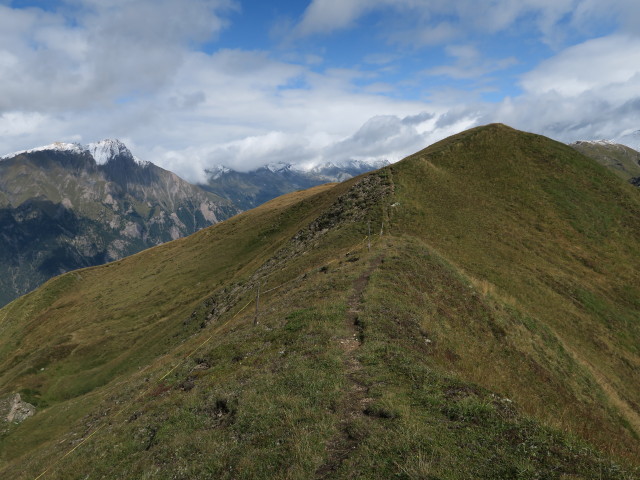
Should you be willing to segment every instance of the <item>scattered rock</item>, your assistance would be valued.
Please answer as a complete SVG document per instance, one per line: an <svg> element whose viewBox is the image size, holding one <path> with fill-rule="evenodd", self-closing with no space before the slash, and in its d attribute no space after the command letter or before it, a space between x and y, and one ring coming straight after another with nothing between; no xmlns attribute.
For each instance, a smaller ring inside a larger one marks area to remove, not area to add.
<svg viewBox="0 0 640 480"><path fill-rule="evenodd" d="M195 377L193 376L188 376L179 386L179 388L183 391L188 391L192 390L195 386Z"/></svg>
<svg viewBox="0 0 640 480"><path fill-rule="evenodd" d="M210 368L211 366L208 361L207 361L203 359L197 359L196 361L197 365L194 366L193 370L205 370Z"/></svg>
<svg viewBox="0 0 640 480"><path fill-rule="evenodd" d="M22 400L20 394L16 393L2 399L0 399L0 415L6 422L20 423L29 417L35 414L36 410L35 406L23 401Z"/></svg>

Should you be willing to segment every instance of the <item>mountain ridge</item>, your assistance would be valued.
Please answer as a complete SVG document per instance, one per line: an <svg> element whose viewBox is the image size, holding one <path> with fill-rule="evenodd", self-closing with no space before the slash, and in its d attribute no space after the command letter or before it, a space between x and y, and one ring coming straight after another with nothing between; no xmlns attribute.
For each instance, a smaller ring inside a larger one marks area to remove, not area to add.
<svg viewBox="0 0 640 480"><path fill-rule="evenodd" d="M626 145L606 140L600 140L596 141L580 141L569 145L587 156L595 160L602 165L610 169L621 178L636 186L640 185L640 152Z"/></svg>
<svg viewBox="0 0 640 480"><path fill-rule="evenodd" d="M0 272L4 273L4 280L0 280L0 305L30 290L54 274L114 260L154 245L183 236L244 210L251 208L282 194L332 181L340 181L370 170L383 164L352 161L337 164L327 163L303 170L290 164L266 165L252 172L236 172L225 167L212 170L209 185L191 186L174 173L133 155L126 145L115 138L86 144L59 142L0 156L0 234L8 247L0 260ZM38 223L42 226L43 239L34 241L37 237Z"/></svg>
<svg viewBox="0 0 640 480"><path fill-rule="evenodd" d="M104 165L114 158L121 156L129 157L141 166L147 166L150 162L139 159L133 155L126 145L117 139L105 139L100 141L87 144L60 142L55 142L51 144L15 152L1 156L0 161L14 158L18 156L38 152L56 152L89 153L97 165Z"/></svg>
<svg viewBox="0 0 640 480"><path fill-rule="evenodd" d="M268 164L247 172L238 171L222 166L217 166L207 170L208 180L206 184L199 184L202 188L226 198L244 210L253 208L280 195L326 183L340 182L367 172L389 165L389 161L381 161L369 162L358 160L351 160L342 162L327 162L306 167L287 163Z"/></svg>
<svg viewBox="0 0 640 480"><path fill-rule="evenodd" d="M561 143L496 124L460 133L387 167L340 183L288 194L197 233L106 265L66 274L0 310L0 396L17 392L39 411L19 425L8 425L0 434L0 472L16 478L32 478L45 471L60 478L136 476L198 478L632 478L639 473L640 444L636 422L640 393L634 380L640 367L639 192L590 159Z"/></svg>
<svg viewBox="0 0 640 480"><path fill-rule="evenodd" d="M0 255L0 305L30 290L55 274L117 259L159 243L186 235L236 213L238 209L225 200L187 183L176 175L153 164L136 159L124 144L118 141L100 141L85 147L69 144L40 147L5 157L0 161L0 236L5 246Z"/></svg>

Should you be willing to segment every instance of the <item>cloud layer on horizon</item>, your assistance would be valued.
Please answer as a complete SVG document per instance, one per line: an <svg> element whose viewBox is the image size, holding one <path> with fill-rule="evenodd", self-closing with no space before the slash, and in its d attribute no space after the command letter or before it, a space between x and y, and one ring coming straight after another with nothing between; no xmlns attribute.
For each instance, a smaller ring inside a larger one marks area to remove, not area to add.
<svg viewBox="0 0 640 480"><path fill-rule="evenodd" d="M606 5L592 0L496 0L479 15L477 3L470 0L425 2L417 0L313 0L302 13L282 23L275 35L271 24L263 27L273 44L260 49L222 41L240 17L252 15L252 2L225 0L66 0L51 8L14 8L5 0L0 5L0 154L59 141L91 142L107 137L119 137L140 157L168 168L191 181L204 181L206 169L218 164L245 171L270 162L313 163L354 159L399 159L446 136L478 124L500 122L565 141L616 137L640 128L640 38L631 26L640 16L640 7L630 0L615 0ZM327 43L335 35L354 35L364 27L372 36L371 50L363 49L359 62L338 61ZM502 34L518 40L516 30L526 32L525 42L535 42L537 57L494 49L490 42ZM380 23L382 14L389 24Z"/></svg>

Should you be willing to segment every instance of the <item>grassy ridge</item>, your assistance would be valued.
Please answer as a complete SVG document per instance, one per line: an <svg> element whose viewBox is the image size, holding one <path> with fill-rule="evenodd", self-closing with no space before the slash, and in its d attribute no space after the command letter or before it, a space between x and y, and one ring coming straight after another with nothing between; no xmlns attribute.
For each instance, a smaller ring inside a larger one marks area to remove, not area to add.
<svg viewBox="0 0 640 480"><path fill-rule="evenodd" d="M637 420L640 392L634 379L639 367L638 193L569 147L494 124L457 135L386 169L337 185L291 194L207 230L110 265L62 276L0 311L0 383L3 392L21 391L42 407L36 416L19 425L9 425L0 436L1 472L11 478L33 478L49 467L46 478L427 478L634 478L640 451ZM258 325L254 325L255 293L259 282L261 291ZM370 228L374 234L371 252L363 240ZM83 440L76 454L60 457Z"/></svg>
<svg viewBox="0 0 640 480"><path fill-rule="evenodd" d="M531 412L574 429L590 429L614 448L626 449L627 434L636 439L640 429L638 410L640 399L635 380L639 366L640 310L639 244L640 218L640 194L603 168L562 144L500 126L492 126L470 131L437 144L398 165L394 178L397 196L403 207L396 216L397 227L420 240L449 261L472 283L517 311L529 332L519 336L512 325L502 325L505 339L519 343L525 358L507 360L507 375L494 376L491 362L477 362L477 358L468 357L469 366L459 368L475 380L527 398ZM584 420L598 414L614 422L621 412L610 404L617 404L629 413L618 418L626 433L615 443L597 420ZM536 336L546 337L557 358L543 361L535 344L527 346ZM465 350L487 344L471 339L459 346ZM536 389L548 390L543 395L556 408L547 408ZM499 338L493 340L489 346L505 354ZM535 376L520 375L517 366L519 362ZM615 397L607 399L606 390L615 390ZM610 406L602 411L601 400ZM559 415L561 405L568 413ZM573 415L578 407L582 415Z"/></svg>
<svg viewBox="0 0 640 480"><path fill-rule="evenodd" d="M53 407L60 402L86 393L147 363L161 354L169 351L190 335L200 331L202 319L192 321L192 314L203 302L217 291L241 281L275 251L280 243L292 235L300 221L323 206L323 198L316 198L314 202L304 202L305 196L322 195L322 187L280 199L255 211L253 216L241 215L216 227L215 233L209 230L199 232L185 243L182 239L102 267L76 271L51 280L42 288L9 304L0 312L2 391L6 393L20 391L27 400L42 408ZM286 208L290 202L296 202L293 211Z"/></svg>
<svg viewBox="0 0 640 480"><path fill-rule="evenodd" d="M331 460L329 447L343 428L356 440L351 454L333 469L327 478L562 478L630 478L631 472L577 438L559 432L522 415L518 404L441 369L429 343L404 316L412 307L394 305L389 315L388 282L415 262L416 254L426 255L419 245L397 241L374 246L373 255L361 250L356 261L343 260L312 271L288 291L276 296L265 296L259 326L253 326L253 311L241 316L223 336L217 336L162 383L150 388L140 375L113 398L107 398L95 414L76 433L84 436L101 423L107 425L83 447L83 455L69 456L56 465L50 478L84 478L87 473L99 478L318 478L318 471ZM344 320L348 295L354 281L376 255L384 254L386 260L372 278L362 317L364 341L357 354L363 366L357 375L371 397L365 413L351 418L344 426L340 405L349 385L342 361L345 354L338 341L349 336ZM23 462L20 468L35 476L55 460L55 447L46 462ZM166 365L143 375L154 378L166 370ZM122 414L115 413L114 398L123 403Z"/></svg>

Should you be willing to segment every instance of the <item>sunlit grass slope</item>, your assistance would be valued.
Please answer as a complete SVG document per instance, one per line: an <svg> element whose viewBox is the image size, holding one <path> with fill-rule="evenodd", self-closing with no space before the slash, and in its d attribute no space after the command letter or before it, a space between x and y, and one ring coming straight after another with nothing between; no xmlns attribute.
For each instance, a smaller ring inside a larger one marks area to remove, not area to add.
<svg viewBox="0 0 640 480"><path fill-rule="evenodd" d="M19 392L38 407L38 414L19 425L4 424L0 437L0 477L5 478L138 478L404 478L457 479L480 478L637 478L640 454L640 353L640 196L637 190L567 146L497 124L456 135L385 169L343 183L290 194L206 230L115 263L62 276L0 310L0 394Z"/></svg>
<svg viewBox="0 0 640 480"><path fill-rule="evenodd" d="M640 433L640 391L637 386L640 361L640 192L620 181L602 167L564 145L539 136L521 133L500 125L467 131L424 150L394 168L397 199L402 203L396 216L397 228L428 245L468 279L469 284L514 313L518 324L487 322L493 334L482 342L471 334L473 323L456 328L461 335L446 335L448 319L462 320L451 311L436 312L423 327L440 331L447 348L463 358L451 361L451 368L463 372L467 377L520 399L531 411L553 423L567 425L612 443L612 448L624 450ZM600 419L623 425L624 436L612 441L610 428L603 429Z"/></svg>

